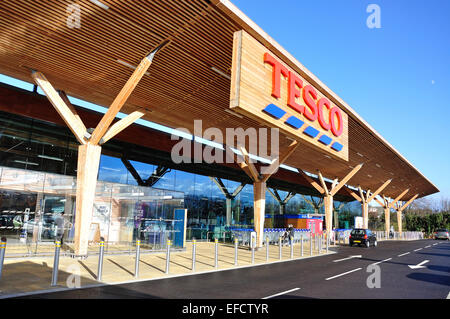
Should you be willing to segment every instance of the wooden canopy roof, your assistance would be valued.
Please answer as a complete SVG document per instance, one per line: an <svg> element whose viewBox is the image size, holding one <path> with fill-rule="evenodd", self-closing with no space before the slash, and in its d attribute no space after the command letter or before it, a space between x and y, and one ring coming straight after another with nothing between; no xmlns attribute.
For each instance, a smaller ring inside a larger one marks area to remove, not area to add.
<svg viewBox="0 0 450 319"><path fill-rule="evenodd" d="M25 0L2 0L0 4L0 72L32 83L31 70L37 70L43 73L56 88L63 90L69 95L104 106L109 106L142 58L163 42L169 40L170 44L157 54L152 65L122 109L125 114L138 110L145 112L144 119L175 128L183 127L193 131L194 118L203 120L203 128L214 127L224 130L231 127L254 128L265 127L258 122L229 112L230 96L230 72L232 63L233 33L242 29L249 33L310 82L321 88L321 92L347 113L349 117L349 162L328 157L315 148L302 144L284 163L314 173L318 168L327 179L341 178L357 165L364 162L363 168L350 180L350 185L375 190L387 180L393 180L383 191L384 195L394 198L406 189L411 189L402 200L406 200L417 194L421 197L437 192L437 188L383 138L349 106L233 5L228 0L196 0L132 1L103 0L97 1L82 0L76 1L49 0L45 1ZM80 28L70 28L67 23L71 13L67 10L72 3L80 5ZM286 149L292 141L280 135L280 150Z"/></svg>

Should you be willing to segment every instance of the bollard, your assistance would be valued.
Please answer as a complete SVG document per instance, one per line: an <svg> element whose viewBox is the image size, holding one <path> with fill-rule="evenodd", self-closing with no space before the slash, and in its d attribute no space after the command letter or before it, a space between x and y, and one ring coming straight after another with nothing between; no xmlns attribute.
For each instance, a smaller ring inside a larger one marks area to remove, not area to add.
<svg viewBox="0 0 450 319"><path fill-rule="evenodd" d="M237 266L238 264L238 238L235 238L234 242L235 246L235 256L234 265Z"/></svg>
<svg viewBox="0 0 450 319"><path fill-rule="evenodd" d="M170 251L171 241L169 240L167 240L166 258L166 269L165 273L168 274L169 274L170 264Z"/></svg>
<svg viewBox="0 0 450 319"><path fill-rule="evenodd" d="M301 256L303 257L304 256L303 247L303 234L301 234Z"/></svg>
<svg viewBox="0 0 450 319"><path fill-rule="evenodd" d="M290 241L290 258L293 259L294 257L294 252L293 247L294 249L293 240L292 238Z"/></svg>
<svg viewBox="0 0 450 319"><path fill-rule="evenodd" d="M141 242L140 240L136 240L136 253L135 270L135 278L137 278L139 277L139 273L140 255L140 246Z"/></svg>
<svg viewBox="0 0 450 319"><path fill-rule="evenodd" d="M102 237L100 240L100 248L98 264L98 270L97 281L101 281L102 279L103 260L104 254L104 240Z"/></svg>
<svg viewBox="0 0 450 319"><path fill-rule="evenodd" d="M312 246L312 242L313 238L312 239L312 235L310 232L310 239L309 237L310 247L310 256L312 256L313 252Z"/></svg>
<svg viewBox="0 0 450 319"><path fill-rule="evenodd" d="M215 267L217 270L218 266L218 240L219 239L215 238Z"/></svg>
<svg viewBox="0 0 450 319"><path fill-rule="evenodd" d="M256 243L255 242L255 238L252 239L251 252L251 260L252 264L254 264L255 258L255 247Z"/></svg>
<svg viewBox="0 0 450 319"><path fill-rule="evenodd" d="M327 233L326 238L326 253L330 252L329 251L329 237Z"/></svg>
<svg viewBox="0 0 450 319"><path fill-rule="evenodd" d="M192 269L193 273L195 271L196 257L196 240L195 237L192 241Z"/></svg>
<svg viewBox="0 0 450 319"><path fill-rule="evenodd" d="M266 237L266 261L269 261L269 239L270 238Z"/></svg>
<svg viewBox="0 0 450 319"><path fill-rule="evenodd" d="M1 239L0 246L0 278L1 280L3 266L4 262L6 247L7 240L6 237L2 237Z"/></svg>
<svg viewBox="0 0 450 319"><path fill-rule="evenodd" d="M51 286L56 286L58 281L58 273L59 261L61 242L57 240L55 242L55 249L54 262L53 266L52 279Z"/></svg>
<svg viewBox="0 0 450 319"><path fill-rule="evenodd" d="M279 260L283 259L282 258L282 238L280 235L279 240Z"/></svg>
<svg viewBox="0 0 450 319"><path fill-rule="evenodd" d="M322 252L322 238L323 234L321 234L317 237L319 237L318 240L317 247L319 251L319 256Z"/></svg>

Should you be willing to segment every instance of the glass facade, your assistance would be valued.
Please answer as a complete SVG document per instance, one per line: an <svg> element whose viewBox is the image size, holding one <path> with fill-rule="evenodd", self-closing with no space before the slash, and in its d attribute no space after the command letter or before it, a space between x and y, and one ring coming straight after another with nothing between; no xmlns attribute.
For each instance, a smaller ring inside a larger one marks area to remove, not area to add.
<svg viewBox="0 0 450 319"><path fill-rule="evenodd" d="M253 228L253 185L245 185L235 197L228 200L215 182L208 176L167 168L161 170L157 160L152 159L150 150L145 158L149 162L127 160L143 181L151 180L151 187L141 186L121 157L126 154L125 149L134 146L118 144L113 140L103 146L100 163L93 223L98 229L92 229L92 236L103 236L111 245L130 243L139 238L151 247L162 247L162 239L171 235L174 208L187 208L187 239L207 239L227 236L228 227ZM52 241L57 231L58 219L63 211L65 224L69 225L64 231L65 238L69 243L73 238L73 231L76 183L77 149L78 145L69 129L49 123L6 113L0 111L0 159L1 175L0 184L1 234L15 235L18 241L20 233L16 228L25 225L25 211L30 211L27 223L27 240ZM314 207L309 203L319 203L318 199L295 194L285 206L285 214L299 214L324 213L323 206ZM285 227L276 216L280 214L280 203L267 191L266 196L266 215L265 228ZM352 215L360 213L360 206L347 204L337 208L347 220L352 220ZM223 184L231 194L240 186L240 182L222 179ZM289 192L278 191L282 200ZM20 218L11 212L21 212ZM337 222L342 226L346 225L343 220ZM227 222L227 204L230 216Z"/></svg>

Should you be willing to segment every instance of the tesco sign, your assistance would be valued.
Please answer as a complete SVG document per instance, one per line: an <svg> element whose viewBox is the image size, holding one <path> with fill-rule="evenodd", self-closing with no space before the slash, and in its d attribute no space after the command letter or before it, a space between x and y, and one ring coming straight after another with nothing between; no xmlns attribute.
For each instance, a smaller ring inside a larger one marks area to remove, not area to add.
<svg viewBox="0 0 450 319"><path fill-rule="evenodd" d="M314 80L314 76L300 64L296 61L292 61L280 52L276 53L244 31L240 30L234 33L233 56L231 74L231 80L230 109L256 121L258 125L266 126L279 129L284 135L301 143L305 146L305 152L310 147L317 151L348 161L348 115L335 100L330 100L332 92L318 81Z"/></svg>
<svg viewBox="0 0 450 319"><path fill-rule="evenodd" d="M288 82L288 86L287 105L296 111L304 115L308 120L313 121L317 120L322 128L327 131L331 130L332 134L337 137L341 135L343 131L343 120L341 111L337 106L331 107L330 101L324 97L318 99L318 94L312 85L304 85L303 80L293 72L290 71L269 53L264 53L264 62L273 66L272 77L272 96L278 99L281 95L280 89L281 77L287 78ZM301 97L306 105L302 105L297 102L296 99ZM328 114L328 122L324 115L324 114Z"/></svg>

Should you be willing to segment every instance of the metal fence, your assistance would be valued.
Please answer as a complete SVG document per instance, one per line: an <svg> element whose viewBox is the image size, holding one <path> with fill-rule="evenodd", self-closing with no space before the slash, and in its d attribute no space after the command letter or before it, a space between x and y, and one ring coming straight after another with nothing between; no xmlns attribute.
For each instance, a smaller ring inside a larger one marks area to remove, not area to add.
<svg viewBox="0 0 450 319"><path fill-rule="evenodd" d="M55 213L32 212L28 211L2 211L0 214L0 235L8 240L8 248L6 257L36 256L44 256L52 254L55 240L61 240L61 255L70 255L73 251L74 244L73 240L74 234L74 225L66 221L62 224L68 226L64 227L58 227L58 223L55 220ZM174 219L150 218L140 218L137 227L135 218L125 217L118 217L117 220L123 225L121 234L124 238L114 241L105 241L104 244L106 253L131 253L137 240L141 241L141 247L142 251L151 250L165 250L168 240L175 238L180 231L174 228L175 223L183 222L183 220ZM96 236L90 235L90 246L88 250L89 254L97 254L96 244L100 241L100 228Z"/></svg>

